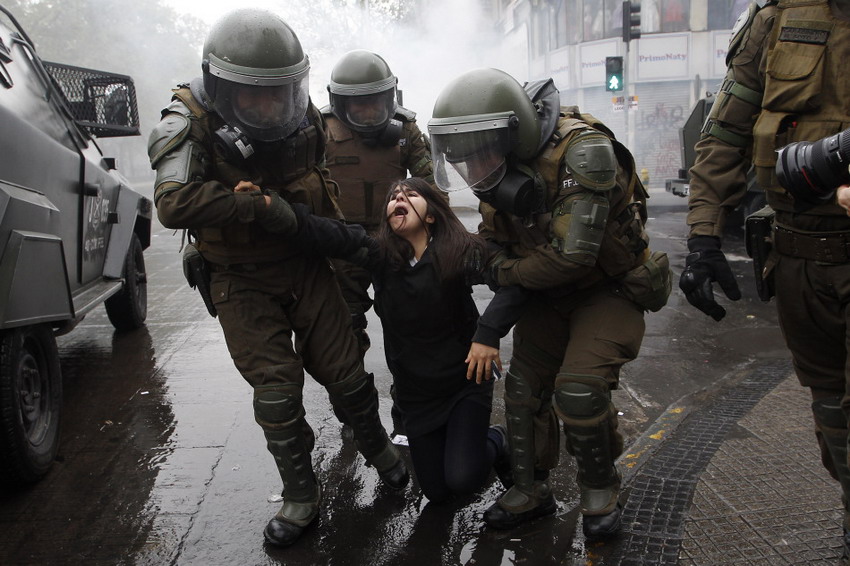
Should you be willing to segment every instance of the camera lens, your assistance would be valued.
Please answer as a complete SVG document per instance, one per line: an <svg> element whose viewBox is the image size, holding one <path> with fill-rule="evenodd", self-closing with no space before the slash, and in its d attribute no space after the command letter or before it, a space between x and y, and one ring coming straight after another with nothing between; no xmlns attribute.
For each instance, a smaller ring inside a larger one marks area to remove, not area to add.
<svg viewBox="0 0 850 566"><path fill-rule="evenodd" d="M848 166L850 155L850 128L837 134L812 142L801 142L790 144L779 151L775 170L779 183L796 199L807 201L828 200L839 186L850 183L850 172Z"/></svg>

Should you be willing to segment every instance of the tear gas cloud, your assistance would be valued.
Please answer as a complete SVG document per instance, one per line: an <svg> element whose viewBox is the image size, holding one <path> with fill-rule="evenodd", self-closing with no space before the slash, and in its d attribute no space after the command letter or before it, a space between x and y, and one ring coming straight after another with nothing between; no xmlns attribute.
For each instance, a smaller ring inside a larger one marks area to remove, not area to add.
<svg viewBox="0 0 850 566"><path fill-rule="evenodd" d="M480 67L495 67L510 73L520 82L527 80L526 51L516 49L515 42L508 48L490 16L483 11L478 0L439 0L427 2L403 22L394 21L388 16L386 6L400 2L381 2L355 1L343 2L328 0L255 0L249 6L270 10L280 15L295 31L311 61L310 90L314 104L321 107L328 103L327 85L334 64L347 52L354 49L365 49L382 55L398 78L404 106L417 113L417 123L425 131L436 97L445 85L463 72ZM225 0L186 1L170 0L166 2L179 14L190 14L210 25L233 8L233 3Z"/></svg>

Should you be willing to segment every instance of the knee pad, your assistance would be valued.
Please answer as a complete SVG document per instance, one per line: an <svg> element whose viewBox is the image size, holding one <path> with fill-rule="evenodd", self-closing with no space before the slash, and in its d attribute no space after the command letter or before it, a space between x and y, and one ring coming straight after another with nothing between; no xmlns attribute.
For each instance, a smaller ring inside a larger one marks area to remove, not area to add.
<svg viewBox="0 0 850 566"><path fill-rule="evenodd" d="M850 509L850 467L848 467L848 426L846 417L842 409L840 396L835 396L818 399L812 402L812 410L816 426L816 434L821 454L822 464L833 478L840 482L845 501L845 508Z"/></svg>
<svg viewBox="0 0 850 566"><path fill-rule="evenodd" d="M276 429L294 425L297 421L305 416L305 411L303 407L301 389L297 386L280 386L271 388L256 388L254 392L254 398L253 402L255 418L258 424L264 429Z"/></svg>
<svg viewBox="0 0 850 566"><path fill-rule="evenodd" d="M611 404L607 382L602 377L567 374L559 374L556 384L554 396L555 400L555 405L560 417L565 421L576 420L598 420L609 413Z"/></svg>
<svg viewBox="0 0 850 566"><path fill-rule="evenodd" d="M842 409L840 396L835 396L818 399L812 402L812 410L814 418L819 427L830 429L842 429L846 432L848 428L847 419Z"/></svg>
<svg viewBox="0 0 850 566"><path fill-rule="evenodd" d="M620 482L614 465L615 459L622 453L623 447L622 437L617 430L617 417L610 399L607 382L601 377L561 373L557 377L555 391L555 408L564 424L567 451L576 458L580 488L585 489L608 488Z"/></svg>
<svg viewBox="0 0 850 566"><path fill-rule="evenodd" d="M374 386L374 375L363 372L359 372L339 382L330 384L326 386L332 405L336 408L344 409L351 407L359 407L373 403L377 404L377 391Z"/></svg>

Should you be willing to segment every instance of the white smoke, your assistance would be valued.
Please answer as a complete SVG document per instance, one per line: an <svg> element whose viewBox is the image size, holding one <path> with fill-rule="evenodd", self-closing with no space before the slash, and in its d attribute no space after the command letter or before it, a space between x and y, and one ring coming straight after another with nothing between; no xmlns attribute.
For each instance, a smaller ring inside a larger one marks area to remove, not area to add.
<svg viewBox="0 0 850 566"><path fill-rule="evenodd" d="M438 94L447 83L464 72L479 67L495 67L511 72L521 83L528 77L516 75L517 69L527 69L527 62L503 46L503 38L491 16L482 9L479 0L440 0L419 2L414 14L403 23L394 20L388 9L392 2L369 2L365 0L254 0L250 6L278 13L295 31L311 61L310 90L314 103L320 108L328 103L327 86L333 66L347 52L356 49L365 49L382 55L398 78L404 106L417 113L417 121L421 129L425 130ZM200 2L169 0L169 4L177 11L191 14L211 24L234 7L230 0L204 0Z"/></svg>

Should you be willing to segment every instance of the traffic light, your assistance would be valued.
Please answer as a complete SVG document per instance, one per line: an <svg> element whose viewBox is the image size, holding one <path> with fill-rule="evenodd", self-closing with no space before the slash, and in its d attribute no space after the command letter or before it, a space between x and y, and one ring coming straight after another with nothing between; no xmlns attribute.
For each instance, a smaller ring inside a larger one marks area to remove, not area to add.
<svg viewBox="0 0 850 566"><path fill-rule="evenodd" d="M627 43L631 40L639 38L641 34L640 29L640 2L624 1L622 9L622 40Z"/></svg>
<svg viewBox="0 0 850 566"><path fill-rule="evenodd" d="M605 61L606 75L606 91L619 91L623 90L623 56L614 56L612 57L606 57Z"/></svg>

